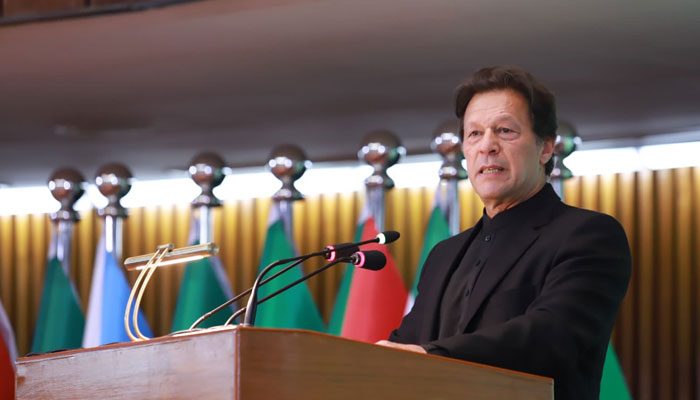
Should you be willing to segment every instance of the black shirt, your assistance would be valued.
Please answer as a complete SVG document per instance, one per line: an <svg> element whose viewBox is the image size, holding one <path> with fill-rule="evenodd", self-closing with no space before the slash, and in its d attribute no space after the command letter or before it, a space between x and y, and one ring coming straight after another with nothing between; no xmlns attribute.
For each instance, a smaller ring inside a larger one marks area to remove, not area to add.
<svg viewBox="0 0 700 400"><path fill-rule="evenodd" d="M459 265L453 272L445 289L440 305L439 328L438 338L440 339L457 335L463 333L460 327L464 327L464 318L471 294L482 270L488 267L489 256L495 251L499 251L507 247L508 243L501 242L502 232L512 226L516 226L523 223L537 208L542 206L543 189L531 198L511 208L501 212L492 219L490 219L484 209L479 230L471 243L466 243L467 249ZM427 350L433 350L432 346Z"/></svg>

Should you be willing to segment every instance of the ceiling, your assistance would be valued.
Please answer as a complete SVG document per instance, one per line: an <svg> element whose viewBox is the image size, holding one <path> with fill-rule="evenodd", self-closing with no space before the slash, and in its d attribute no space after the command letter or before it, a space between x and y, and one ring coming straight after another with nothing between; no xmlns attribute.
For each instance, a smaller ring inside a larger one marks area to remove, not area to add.
<svg viewBox="0 0 700 400"><path fill-rule="evenodd" d="M56 167L73 166L91 180L100 165L115 161L126 163L137 178L167 177L201 151L216 151L232 166L263 166L273 146L292 142L302 147L312 161L353 160L366 132L384 127L397 133L410 154L426 153L435 127L453 117L452 97L455 86L473 71L489 64L519 64L541 79L557 96L559 117L573 124L584 141L635 137L700 129L700 2L695 1L599 0L578 1L334 0L208 0L146 11L0 27L0 182L14 186L42 185Z"/></svg>

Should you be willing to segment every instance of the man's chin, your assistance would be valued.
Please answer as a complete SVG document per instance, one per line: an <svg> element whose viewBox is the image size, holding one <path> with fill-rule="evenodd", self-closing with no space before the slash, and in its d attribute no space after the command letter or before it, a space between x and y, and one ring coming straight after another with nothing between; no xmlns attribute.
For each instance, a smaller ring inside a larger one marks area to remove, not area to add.
<svg viewBox="0 0 700 400"><path fill-rule="evenodd" d="M481 200L485 202L493 200L497 200L503 197L506 192L506 189L503 184L499 184L495 182L480 182L479 184L474 186L475 191Z"/></svg>

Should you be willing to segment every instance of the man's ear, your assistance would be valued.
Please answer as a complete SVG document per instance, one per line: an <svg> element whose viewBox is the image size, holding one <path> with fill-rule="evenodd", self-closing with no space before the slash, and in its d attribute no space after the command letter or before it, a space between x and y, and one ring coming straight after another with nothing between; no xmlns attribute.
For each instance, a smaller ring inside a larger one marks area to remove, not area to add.
<svg viewBox="0 0 700 400"><path fill-rule="evenodd" d="M552 158L554 149L555 142L556 138L547 138L542 140L542 148L541 152L540 161L541 165L544 165Z"/></svg>

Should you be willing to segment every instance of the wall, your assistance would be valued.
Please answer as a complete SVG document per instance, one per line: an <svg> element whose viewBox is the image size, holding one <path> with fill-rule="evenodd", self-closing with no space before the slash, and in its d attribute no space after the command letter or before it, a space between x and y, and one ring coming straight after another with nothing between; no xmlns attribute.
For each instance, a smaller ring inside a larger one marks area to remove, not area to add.
<svg viewBox="0 0 700 400"><path fill-rule="evenodd" d="M700 290L700 214L697 209L700 199L700 168L680 169L573 178L565 183L566 203L608 213L616 217L626 229L633 255L633 273L630 289L621 307L613 337L613 341L635 399L688 399L700 396L697 383L700 379L700 300L698 294ZM15 329L20 355L28 351L37 317L46 263L46 251L50 238L50 221L46 215L0 217L0 296ZM235 293L244 290L253 282L264 240L268 210L271 203L270 199L251 199L226 203L215 211L215 241L221 248L220 256ZM316 251L332 243L351 241L363 199L363 193L317 195L295 204L295 239L301 253ZM425 224L433 202L434 188L394 189L387 196L387 229L399 230L403 236L390 249L407 287L412 283L420 251ZM124 257L153 252L158 244L173 242L177 247L187 245L191 209L185 205L132 210L125 224ZM168 333L184 266L159 270L146 294L143 308L156 335ZM88 298L94 255L102 223L93 212L87 212L76 229L71 272L84 308ZM324 318L329 319L342 271L339 267L310 280L308 284ZM482 206L468 182L461 183L462 229L471 226L481 215ZM304 265L309 270L320 266L320 261ZM136 276L129 272L132 282Z"/></svg>

